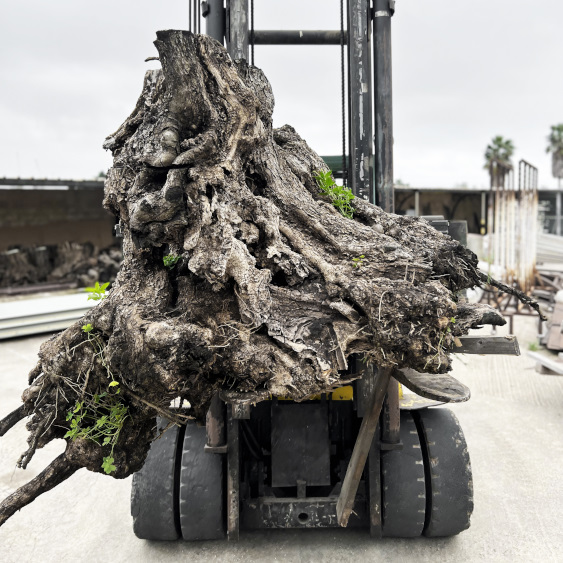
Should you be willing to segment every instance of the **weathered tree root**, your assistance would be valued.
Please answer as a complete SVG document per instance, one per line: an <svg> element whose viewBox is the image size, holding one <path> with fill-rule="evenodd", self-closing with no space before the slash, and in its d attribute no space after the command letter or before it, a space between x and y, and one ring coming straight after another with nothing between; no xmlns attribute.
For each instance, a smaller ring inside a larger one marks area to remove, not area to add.
<svg viewBox="0 0 563 563"><path fill-rule="evenodd" d="M523 292L514 287L509 286L497 280L493 279L485 273L480 272L480 281L482 285L489 285L498 289L500 292L509 294L515 296L518 300L534 309L538 314L542 320L547 320L547 318L541 311L538 302Z"/></svg>
<svg viewBox="0 0 563 563"><path fill-rule="evenodd" d="M123 233L124 264L110 293L78 323L41 345L38 364L30 375L30 386L23 395L30 446L21 461L28 463L35 450L56 438L67 438L67 452L49 469L2 504L5 518L34 498L82 466L100 473L103 465L117 479L140 469L154 435L155 413L168 411L172 399L189 400L192 414L202 420L215 393L234 402L244 396L254 402L276 394L299 400L349 382L347 357L359 353L380 367L442 373L449 371L455 339L481 323L504 324L502 317L487 305L469 305L459 297L463 289L484 283L474 254L421 219L391 215L362 200L352 200L353 220L342 216L319 190L315 176L327 167L290 126L272 129L273 94L262 71L231 59L216 40L179 31L166 31L156 34L162 71L148 71L135 111L105 143L115 159L105 186L105 206L118 217ZM112 444L93 441L86 430L118 412L125 422L111 427ZM80 439L71 440L66 432L80 432Z"/></svg>
<svg viewBox="0 0 563 563"><path fill-rule="evenodd" d="M22 404L21 406L16 409L0 421L0 437L4 435L9 430L14 426L21 420L27 416L26 409L26 405Z"/></svg>
<svg viewBox="0 0 563 563"><path fill-rule="evenodd" d="M40 495L50 490L67 479L82 466L69 462L64 453L60 455L38 475L9 496L0 503L0 527L14 514L22 508L29 504Z"/></svg>

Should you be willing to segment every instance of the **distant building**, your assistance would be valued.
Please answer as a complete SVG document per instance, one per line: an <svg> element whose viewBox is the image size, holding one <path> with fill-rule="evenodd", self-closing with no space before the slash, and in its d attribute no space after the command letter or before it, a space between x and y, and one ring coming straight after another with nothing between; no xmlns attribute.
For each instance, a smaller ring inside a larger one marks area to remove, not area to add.
<svg viewBox="0 0 563 563"><path fill-rule="evenodd" d="M489 189L462 187L451 188L413 187L401 185L395 185L395 213L402 215L442 215L449 220L467 220L469 233L483 233L481 229L486 227ZM543 232L553 234L557 232L557 223L562 230L561 192L556 189L538 189L539 209L539 219Z"/></svg>
<svg viewBox="0 0 563 563"><path fill-rule="evenodd" d="M15 246L53 245L69 241L82 243L89 242L101 249L114 243L113 230L115 218L102 207L104 182L99 180L63 180L0 178L0 252Z"/></svg>

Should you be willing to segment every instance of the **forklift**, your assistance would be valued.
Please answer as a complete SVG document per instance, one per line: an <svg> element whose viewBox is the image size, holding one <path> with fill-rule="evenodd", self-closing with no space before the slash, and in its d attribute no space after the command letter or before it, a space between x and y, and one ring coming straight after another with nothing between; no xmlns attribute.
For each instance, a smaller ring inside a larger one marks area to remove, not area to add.
<svg viewBox="0 0 563 563"><path fill-rule="evenodd" d="M241 529L362 527L375 537L442 537L456 535L469 527L473 506L472 476L468 451L462 429L452 411L439 405L468 400L469 389L449 375L425 376L407 369L399 373L363 364L360 358L352 358L344 378L354 383L299 403L278 396L252 405L232 391L214 396L204 425L170 426L165 419L157 419L157 435L142 469L133 476L131 506L134 533L141 539L195 541L209 539L237 540ZM190 0L190 31L200 33L200 15L206 20L206 33L225 45L232 59L244 59L253 64L255 45L341 45L342 62L343 130L347 110L348 128L343 134L344 156L325 158L334 173L358 196L393 213L393 153L391 64L391 23L395 2L391 0L341 0L341 30L254 30L254 0ZM458 352L519 354L517 342L513 337L465 337ZM459 227L441 217L430 217L434 227L459 239ZM344 95L344 52L347 58L347 96ZM403 385L417 394L403 396ZM346 132L349 150L346 156Z"/></svg>

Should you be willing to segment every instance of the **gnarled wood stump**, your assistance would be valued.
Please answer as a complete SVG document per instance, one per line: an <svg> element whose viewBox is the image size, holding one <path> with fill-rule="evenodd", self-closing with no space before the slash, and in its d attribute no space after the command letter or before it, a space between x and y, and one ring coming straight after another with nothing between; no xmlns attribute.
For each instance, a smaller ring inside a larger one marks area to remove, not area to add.
<svg viewBox="0 0 563 563"><path fill-rule="evenodd" d="M124 264L110 293L78 323L43 344L20 409L0 424L0 435L22 417L29 416L30 446L19 462L24 468L36 449L74 429L110 417L116 404L126 408L126 418L116 438L105 444L83 435L67 440L67 449L55 470L65 478L79 466L102 472L102 464L114 477L122 478L141 468L152 437L155 414L166 413L172 399L179 397L190 402L194 416L202 418L213 394L220 389L253 394L256 400L274 394L300 400L344 383L348 356L359 353L377 365L437 373L448 372L454 339L483 322L504 323L497 313L483 305L470 305L457 298L461 290L482 283L475 256L454 240L435 231L425 220L391 215L361 199L352 200L353 219L344 218L320 191L315 176L327 166L290 126L272 129L273 93L261 70L233 60L215 40L181 31L162 31L156 35L162 70L148 72L134 112L105 143L115 159L105 186L105 206L119 218L123 232ZM40 479L33 489L0 505L0 523L46 488Z"/></svg>

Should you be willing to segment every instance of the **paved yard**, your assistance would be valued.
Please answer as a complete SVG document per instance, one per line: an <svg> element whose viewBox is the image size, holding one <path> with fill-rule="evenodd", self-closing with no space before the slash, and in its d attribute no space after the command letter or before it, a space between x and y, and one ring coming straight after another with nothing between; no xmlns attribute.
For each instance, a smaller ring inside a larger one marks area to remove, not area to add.
<svg viewBox="0 0 563 563"><path fill-rule="evenodd" d="M5 563L82 561L92 562L245 561L323 562L362 561L427 561L546 562L563 560L563 532L562 515L563 495L563 377L540 375L534 372L534 362L525 356L528 343L533 340L536 323L531 319L516 317L515 328L524 355L520 357L462 356L456 362L455 375L472 389L473 396L470 402L453 407L465 430L472 462L475 493L475 506L471 529L452 539L372 540L366 532L338 530L242 532L240 542L158 543L137 540L132 532L129 510L130 478L122 481L81 470L61 486L43 496L17 514L0 529L0 562ZM29 369L34 365L38 347L45 337L30 337L0 342L0 414L4 415L18 406ZM15 469L15 462L25 447L25 424L21 423L0 440L0 496L4 497L35 475L64 448L62 442L39 451L26 471Z"/></svg>

